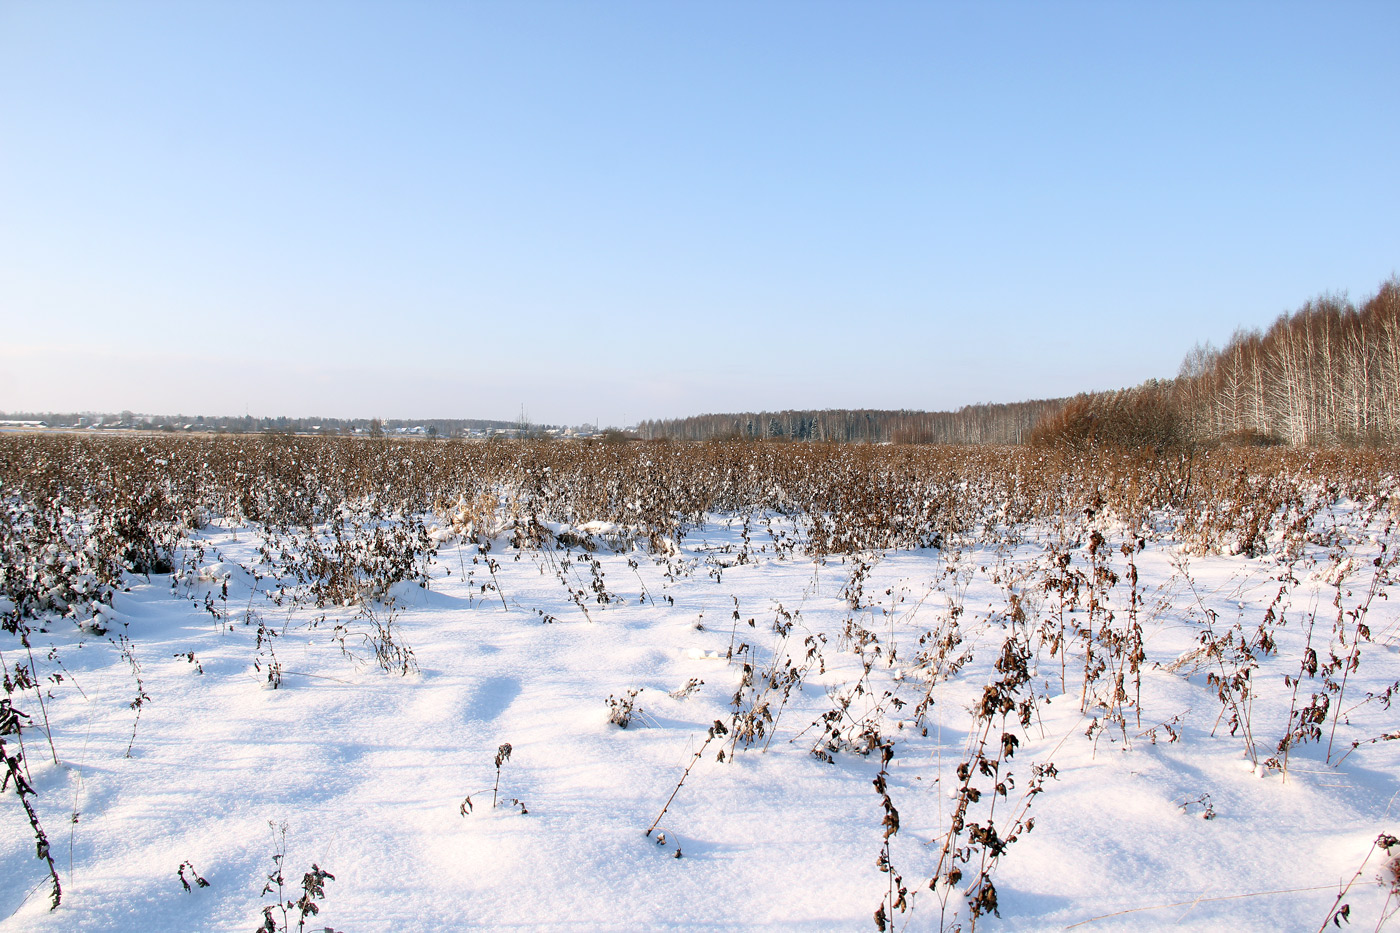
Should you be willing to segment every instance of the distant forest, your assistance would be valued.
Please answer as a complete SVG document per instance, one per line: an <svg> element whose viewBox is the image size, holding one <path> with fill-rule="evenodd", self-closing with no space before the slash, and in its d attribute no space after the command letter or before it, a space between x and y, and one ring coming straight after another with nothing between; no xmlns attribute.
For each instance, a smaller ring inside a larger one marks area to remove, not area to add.
<svg viewBox="0 0 1400 933"><path fill-rule="evenodd" d="M759 412L702 415L673 420L645 421L637 426L637 434L644 439L670 438L679 440L752 439L883 443L978 444L1017 444L1025 441L1038 420L1063 408L1065 399L965 406L954 412L847 410Z"/></svg>
<svg viewBox="0 0 1400 933"><path fill-rule="evenodd" d="M1165 447L1208 443L1323 445L1400 443L1400 278L1393 277L1357 305L1344 296L1323 295L1278 318L1267 330L1238 330L1223 349L1200 344L1188 354L1175 378L1151 380L1133 388L1054 399L965 406L952 412L865 410L798 410L712 414L640 422L635 431L640 439L810 441L871 443L1115 445ZM478 436L500 430L519 435L540 434L545 427L520 420L275 418L135 415L128 411L118 415L86 413L0 413L0 419L43 420L50 425L244 433L277 432L360 434L409 433L437 437Z"/></svg>
<svg viewBox="0 0 1400 933"><path fill-rule="evenodd" d="M1189 353L1175 379L1152 380L1134 388L1048 400L966 406L954 412L855 410L744 412L641 422L636 432L644 439L710 440L724 438L817 441L976 444L1059 443L1082 445L1105 443L1157 447L1196 443L1389 444L1400 442L1400 278L1393 277L1359 305L1342 296L1325 295L1279 317L1266 331L1239 330L1222 350L1200 344Z"/></svg>

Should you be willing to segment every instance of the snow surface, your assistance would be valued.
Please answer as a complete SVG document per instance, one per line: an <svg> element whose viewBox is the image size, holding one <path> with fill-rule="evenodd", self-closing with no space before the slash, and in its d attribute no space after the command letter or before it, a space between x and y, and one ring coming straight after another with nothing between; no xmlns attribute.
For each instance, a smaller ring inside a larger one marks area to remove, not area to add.
<svg viewBox="0 0 1400 933"><path fill-rule="evenodd" d="M894 744L888 788L903 822L890 857L912 891L933 874L976 701L1008 634L1007 581L1021 578L1033 626L1052 613L1053 599L1037 589L1055 532L1023 528L1021 543L876 554L857 610L843 593L857 558L779 558L760 525L745 563L739 516L715 516L670 558L633 551L519 551L496 541L498 593L474 545L440 530L430 589L404 585L368 609L412 649L418 670L403 677L377 668L361 637L371 622L360 609L275 605L268 580L254 581L257 533L216 523L199 534L208 550L200 578L132 577L109 611L83 628L56 618L33 640L36 661L51 681L45 703L58 765L37 722L25 732L28 765L65 889L61 908L48 911L46 876L13 793L0 797L0 931L251 930L261 922L277 824L287 823L285 868L293 887L314 862L335 876L309 929L414 931L471 928L598 930L869 930L889 881L875 866L882 845L879 756L840 751L827 763L809 753L835 694L859 681L863 660L843 633L850 621L876 636L869 691L853 700L857 716L890 689L910 704L882 721ZM1035 827L1008 848L994 874L1001 911L976 925L1004 930L1316 930L1380 832L1400 831L1400 743L1370 743L1329 767L1323 742L1295 748L1287 776L1251 764L1242 737L1229 735L1206 668L1189 659L1209 608L1222 628L1239 619L1251 631L1281 586L1278 560L1194 555L1163 541L1137 555L1147 656L1142 679L1142 722L1085 735L1102 708L1081 712L1078 674L1041 655L1034 682L1044 701L1012 761L1017 805L1033 762L1053 761L1059 773L1029 805ZM659 823L667 844L645 835L715 720L730 722L742 664L728 659L745 642L759 667L820 633L824 673L814 668L778 717L770 738L719 763L712 743ZM1310 613L1321 644L1332 627L1337 562L1315 547L1298 567L1273 655L1255 673L1252 725L1261 762L1283 734ZM1368 610L1372 638L1349 682L1332 761L1353 741L1396 730L1397 715L1378 700L1350 708L1400 675L1396 606L1379 597ZM954 678L935 684L925 737L912 723L911 707L930 687L914 660L919 635L946 625L961 605L959 629L973 658ZM1388 908L1375 854L1348 895L1354 927L1370 930ZM1345 606L1365 596L1378 546L1358 529L1342 581ZM924 887L893 928L936 931L944 919L937 894ZM638 712L628 729L610 723L608 699L635 690ZM136 712L137 683L115 640L128 637L148 701ZM257 645L258 622L270 630L281 686L268 685L269 652ZM188 860L210 886L183 892L176 868ZM611 604L594 600L589 559L598 561ZM786 641L773 630L779 607L798 614ZM571 590L588 590L587 618L556 575L563 565ZM494 757L510 744L493 810ZM1122 535L1109 532L1114 570L1123 574ZM350 627L346 653L332 636L338 621ZM671 696L694 678L705 682L687 697ZM1126 581L1110 597L1125 612Z"/></svg>

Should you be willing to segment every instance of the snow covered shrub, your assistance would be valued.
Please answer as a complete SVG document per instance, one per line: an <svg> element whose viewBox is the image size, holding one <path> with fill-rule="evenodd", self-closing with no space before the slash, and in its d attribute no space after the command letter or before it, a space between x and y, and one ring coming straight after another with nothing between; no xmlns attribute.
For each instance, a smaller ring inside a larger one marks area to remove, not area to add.
<svg viewBox="0 0 1400 933"><path fill-rule="evenodd" d="M180 864L177 870L177 876L185 892L192 893L195 887L204 888L210 886L210 882L198 874L191 861L187 860ZM186 868L189 872L189 878L186 877Z"/></svg>
<svg viewBox="0 0 1400 933"><path fill-rule="evenodd" d="M40 821L34 802L37 793L29 781L22 734L29 715L15 706L13 700L15 694L38 688L32 677L33 667L17 663L13 671L7 669L3 671L4 696L0 696L0 770L0 795L12 787L19 800L35 844L35 856L46 864L50 881L50 909L56 909L61 902L62 888L47 835Z"/></svg>
<svg viewBox="0 0 1400 933"><path fill-rule="evenodd" d="M500 781L503 764L510 760L513 750L511 743L504 743L499 746L494 759L495 773L495 782L492 789L492 809L498 807ZM474 811L471 795L467 795L459 807L460 814L465 817ZM511 798L505 805L511 808L518 808L522 815L527 815L529 811L523 802L518 798Z"/></svg>
<svg viewBox="0 0 1400 933"><path fill-rule="evenodd" d="M488 538L499 532L498 521L496 515L499 504L498 496L489 491L481 491L469 498L465 493L459 494L456 502L450 508L440 508L453 534L475 540Z"/></svg>
<svg viewBox="0 0 1400 933"><path fill-rule="evenodd" d="M320 903L325 897L325 882L335 880L335 876L315 863L303 876L300 896L294 898L295 890L288 891L285 873L287 822L279 825L268 822L274 836L273 868L268 876L261 895L275 894L275 904L263 906L263 921L254 933L292 933L292 915L296 915L296 933L304 933L307 919L319 914L321 907Z"/></svg>
<svg viewBox="0 0 1400 933"><path fill-rule="evenodd" d="M49 613L72 617L87 616L97 603L110 603L112 586L120 577L121 567L87 538L81 522L61 508L35 508L17 497L8 500L0 511L0 611L17 619L33 619Z"/></svg>
<svg viewBox="0 0 1400 933"><path fill-rule="evenodd" d="M655 819L645 832L645 837L651 837L652 833L656 831L696 764L702 759L710 743L717 738L722 739L728 732L728 728L718 719L708 728L705 740L692 755L678 782ZM717 756L719 760L723 760L723 750Z"/></svg>
<svg viewBox="0 0 1400 933"><path fill-rule="evenodd" d="M1383 864L1378 874L1377 879L1387 892L1387 898L1381 912L1382 917L1381 924L1395 911L1390 906L1392 901L1400 900L1400 855L1390 855ZM1387 854L1392 850L1388 847Z"/></svg>
<svg viewBox="0 0 1400 933"><path fill-rule="evenodd" d="M941 841L936 867L926 884L939 898L944 916L939 928L946 928L949 909L956 915L962 907L953 901L953 894L970 873L971 881L961 892L974 926L976 919L989 913L1000 916L997 890L992 880L993 871L1008 847L1034 828L1034 819L1027 815L1034 797L1043 791L1045 781L1059 774L1051 761L1031 766L1031 778L1015 809L1004 815L995 814L996 798L1007 798L1015 783L1009 766L1021 744L1012 722L1027 730L1037 707L1037 700L1030 672L1032 653L1022 634L1015 632L1004 641L994 670L1000 675L987 684L973 711L974 725L968 736L967 757L956 768L955 806L949 828ZM985 812L976 819L983 796L987 797Z"/></svg>
<svg viewBox="0 0 1400 933"><path fill-rule="evenodd" d="M364 659L346 643L354 639L368 649L377 667L387 673L405 676L418 670L415 653L405 640L397 619L395 602L392 597L376 609L376 604L367 600L358 605L355 617L335 624L332 635L344 655L360 663Z"/></svg>
<svg viewBox="0 0 1400 933"><path fill-rule="evenodd" d="M636 702L636 698L644 688L629 689L621 698L609 695L607 702L609 709L609 722L623 729L628 728L634 719L643 715L643 710Z"/></svg>
<svg viewBox="0 0 1400 933"><path fill-rule="evenodd" d="M404 676L417 670L418 666L414 652L404 639L401 629L397 625L394 603L391 598L381 612L376 612L366 603L361 610L372 628L367 638L379 668L387 673L394 673Z"/></svg>
<svg viewBox="0 0 1400 933"><path fill-rule="evenodd" d="M681 687L669 693L670 698L677 700L684 700L696 692L700 687L704 685L704 681L693 677L688 679L687 683Z"/></svg>
<svg viewBox="0 0 1400 933"><path fill-rule="evenodd" d="M1319 931L1325 930L1329 924L1340 928L1343 922L1350 923L1351 905L1344 900L1352 888L1364 873L1366 866L1378 849L1388 857L1383 864L1378 881L1388 888L1386 899L1382 907L1381 916L1374 929L1379 930L1394 911L1390 906L1392 900L1400 895L1395 879L1400 865L1400 856L1392 855L1400 845L1400 840L1388 833L1381 833L1376 838L1352 876L1340 890L1328 911Z"/></svg>
<svg viewBox="0 0 1400 933"><path fill-rule="evenodd" d="M306 567L311 579L310 591L318 606L352 606L383 598L399 583L410 582L426 588L429 578L427 565L436 550L421 519L404 518L389 524L377 522L366 516L347 514L343 508L333 515L324 535L309 535L306 541Z"/></svg>
<svg viewBox="0 0 1400 933"><path fill-rule="evenodd" d="M876 863L879 870L888 876L888 888L881 903L874 914L874 921L878 932L883 933L891 926L891 920L896 912L902 913L909 909L909 891L891 861L891 850L890 839L899 833L900 817L889 794L888 781L888 767L894 756L893 744L887 742L880 747L881 761L880 770L872 783L880 797L883 811L882 826L883 833L881 847Z"/></svg>

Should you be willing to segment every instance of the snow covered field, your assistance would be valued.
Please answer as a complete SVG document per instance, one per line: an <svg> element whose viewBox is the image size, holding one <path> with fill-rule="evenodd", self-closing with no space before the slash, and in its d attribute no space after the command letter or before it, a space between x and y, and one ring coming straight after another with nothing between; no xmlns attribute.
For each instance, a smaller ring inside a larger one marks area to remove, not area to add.
<svg viewBox="0 0 1400 933"><path fill-rule="evenodd" d="M1375 840L1400 831L1400 726L1390 699L1400 672L1400 611L1391 601L1396 555L1388 474L1372 473L1343 491L1300 466L1289 481L1299 496L1252 525L1238 496L1130 512L1111 487L1071 503L1084 477L1050 478L1069 498L1011 515L994 504L1038 468L953 488L981 518L923 528L924 540L846 549L820 546L824 528L865 507L856 495L822 511L778 507L781 497L681 517L668 528L625 520L631 490L622 479L612 514L566 514L519 503L582 502L578 485L531 486L518 471L599 473L606 466L519 452L494 485L462 489L460 498L379 511L346 497L337 518L319 505L311 527L277 523L236 496L147 541L159 559L124 573L108 602L71 592L43 604L44 559L21 546L32 529L39 452L8 453L5 619L6 704L24 711L22 773L33 794L0 796L0 930L170 930L296 928L302 912L262 893L282 851L283 901L298 901L306 872L328 871L305 929L807 929L1206 930L1318 930L1345 904L1352 929L1376 929L1400 907L1392 858ZM903 475L925 492L957 478L904 462L868 468L870 490ZM23 802L33 806L63 886L57 910ZM71 529L95 526L75 499L65 519L72 563L93 556ZM155 478L181 473L154 444L132 457ZM261 466L244 486L273 483ZM16 672L31 666L42 695ZM102 574L74 566L68 582Z"/></svg>

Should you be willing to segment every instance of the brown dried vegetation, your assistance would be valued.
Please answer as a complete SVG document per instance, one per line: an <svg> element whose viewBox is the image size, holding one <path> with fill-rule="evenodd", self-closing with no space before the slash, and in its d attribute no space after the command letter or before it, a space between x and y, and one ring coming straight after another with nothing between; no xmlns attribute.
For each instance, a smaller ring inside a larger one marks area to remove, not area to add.
<svg viewBox="0 0 1400 933"><path fill-rule="evenodd" d="M839 446L826 444L433 442L354 438L95 438L53 435L0 437L0 599L5 675L0 720L4 786L19 793L57 905L62 891L25 768L23 734L42 727L44 713L29 638L40 625L77 624L88 637L105 636L103 611L124 579L169 574L174 595L199 601L221 631L246 630L273 687L284 674L272 649L278 631L250 609L230 608L227 576L211 580L203 527L216 522L257 540L257 559L238 568L273 601L320 614L349 609L355 622L337 622L331 637L390 674L408 675L417 665L395 619L395 592L430 585L435 558L506 610L495 554L530 555L563 586L584 620L628 601L656 606L671 597L648 587L639 570L649 556L667 580L698 573L716 580L759 555L842 565L844 626L831 636L806 630L800 608L746 618L735 600L729 657L737 675L726 720L714 719L649 830L655 833L703 756L726 760L767 751L814 673L823 674L836 652L853 654L856 674L804 728L786 730L820 760L878 754L881 841L877 864L888 877L875 923L892 926L925 889L938 899L945 928L998 911L994 870L1011 845L1034 827L1029 806L1058 772L1044 759L1012 775L1052 681L1076 697L1095 741L1179 735L1180 716L1143 716L1144 620L1152 612L1138 579L1138 560L1149 543L1184 543L1175 579L1193 594L1189 558L1196 554L1270 555L1279 563L1278 596L1262 618L1230 620L1195 594L1196 651L1168 672L1202 672L1221 725L1255 762L1287 772L1290 752L1326 741L1325 763L1388 735L1348 735L1344 708L1390 705L1391 691L1357 700L1348 680L1369 656L1368 608L1391 581L1397 556L1384 548L1371 567L1350 565L1347 535L1321 517L1343 498L1389 539L1396 492L1391 456L1371 449L1190 448L1173 440L1180 427L1154 420L1158 399L1143 393L1067 407L1053 445L1042 447ZM994 579L1006 597L994 616L1004 635L973 715L946 824L926 865L896 867L903 805L896 749L912 736L926 737L936 686L962 674L973 657L963 633L966 581L978 573ZM1287 722L1256 723L1253 703L1260 662L1275 653L1296 565L1308 547L1336 553L1330 634L1309 615L1302 659L1289 665ZM944 575L929 586L949 599L935 621L901 642L893 622L904 594L876 589L873 571L888 550L939 548ZM741 540L698 561L684 558L677 544L722 514L744 516ZM1044 532L1045 552L1032 567L970 567L962 547L1011 552L1033 525ZM625 728L640 713L636 689L610 702L610 720ZM137 717L148 698L128 640L113 641L132 663ZM278 904L312 914L327 873L301 903L278 895ZM626 548L630 563L610 582L602 557ZM1356 601L1342 596L1350 576L1366 587ZM493 802L511 745L499 747ZM617 580L635 576L642 594L623 595Z"/></svg>

